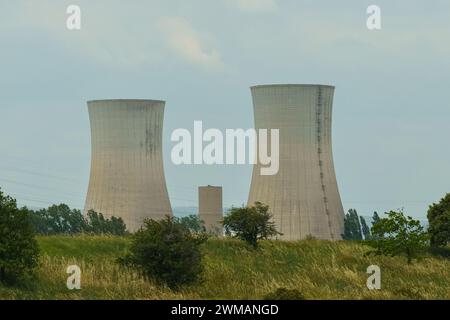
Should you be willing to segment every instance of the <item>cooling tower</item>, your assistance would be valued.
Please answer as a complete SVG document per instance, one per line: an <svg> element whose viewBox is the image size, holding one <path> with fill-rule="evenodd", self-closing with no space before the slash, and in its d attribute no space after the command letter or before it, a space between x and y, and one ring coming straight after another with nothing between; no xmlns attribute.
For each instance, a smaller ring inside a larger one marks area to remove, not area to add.
<svg viewBox="0 0 450 320"><path fill-rule="evenodd" d="M321 239L339 240L343 231L344 213L338 189L333 162L331 137L332 117L332 107L334 90L334 86L318 85L260 85L251 87L253 102L255 122L255 129L279 129L279 172L275 175L261 175L259 163L254 165L248 204L252 205L257 200L270 206L277 229L284 234L280 238L286 240L292 240L303 239L309 236Z"/></svg>
<svg viewBox="0 0 450 320"><path fill-rule="evenodd" d="M91 209L108 217L114 216L122 218L126 224L129 231L136 231L141 225L145 218L161 219L166 215L172 215L164 174L162 152L162 133L165 101L152 100L99 100L88 102L88 106L91 129L91 168L89 184L84 213Z"/></svg>
<svg viewBox="0 0 450 320"><path fill-rule="evenodd" d="M221 222L223 218L222 195L222 187L210 186L206 186L202 187L199 187L199 217L204 223L207 232L215 234L220 236L223 235L223 226Z"/></svg>

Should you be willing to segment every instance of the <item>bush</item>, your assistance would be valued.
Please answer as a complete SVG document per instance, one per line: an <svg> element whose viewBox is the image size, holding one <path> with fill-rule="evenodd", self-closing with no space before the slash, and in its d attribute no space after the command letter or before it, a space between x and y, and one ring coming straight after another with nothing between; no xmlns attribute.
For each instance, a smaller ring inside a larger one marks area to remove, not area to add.
<svg viewBox="0 0 450 320"><path fill-rule="evenodd" d="M170 289L176 289L181 286L192 283L198 280L203 269L202 262L202 255L199 246L207 240L206 234L200 233L194 233L183 225L178 219L167 216L164 220L158 221L150 219L144 221L144 226L133 235L129 254L123 258L119 259L119 263L129 266L137 268L143 276L162 284L166 284Z"/></svg>
<svg viewBox="0 0 450 320"><path fill-rule="evenodd" d="M296 289L278 288L278 289L270 293L264 297L264 300L305 300L304 296L303 295L300 291Z"/></svg>
<svg viewBox="0 0 450 320"><path fill-rule="evenodd" d="M410 217L405 217L402 211L391 211L387 213L388 217L380 219L372 227L372 232L373 238L367 243L376 249L373 253L387 255L391 256L402 255L406 256L408 263L411 263L413 258L418 258L423 251L428 247L428 235L424 230L419 221L415 220Z"/></svg>
<svg viewBox="0 0 450 320"><path fill-rule="evenodd" d="M270 237L283 234L276 230L274 222L272 220L272 216L269 212L269 207L259 202L255 202L254 206L250 207L232 208L229 214L224 218L223 222L225 229L225 233L245 241L256 249L258 246L257 240L261 239L266 239Z"/></svg>
<svg viewBox="0 0 450 320"><path fill-rule="evenodd" d="M26 277L32 275L34 269L38 264L39 251L37 243L34 237L34 232L27 211L22 209L17 209L16 201L12 198L3 194L0 189L0 282L7 284L14 284Z"/></svg>

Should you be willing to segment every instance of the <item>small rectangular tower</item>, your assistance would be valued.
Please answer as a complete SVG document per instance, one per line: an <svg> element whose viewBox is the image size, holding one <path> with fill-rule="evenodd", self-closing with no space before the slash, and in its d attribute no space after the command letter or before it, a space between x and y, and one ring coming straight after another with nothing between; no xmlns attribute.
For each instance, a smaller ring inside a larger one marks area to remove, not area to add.
<svg viewBox="0 0 450 320"><path fill-rule="evenodd" d="M222 187L207 185L209 186L205 186L199 187L199 217L204 223L207 232L220 236L224 235L223 234L223 228L222 221L223 217L222 196Z"/></svg>

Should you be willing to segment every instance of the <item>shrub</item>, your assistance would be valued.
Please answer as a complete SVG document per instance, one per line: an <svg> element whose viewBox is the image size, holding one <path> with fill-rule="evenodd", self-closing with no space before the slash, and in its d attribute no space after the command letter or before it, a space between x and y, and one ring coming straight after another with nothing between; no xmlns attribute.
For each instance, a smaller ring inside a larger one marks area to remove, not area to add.
<svg viewBox="0 0 450 320"><path fill-rule="evenodd" d="M16 202L13 198L4 195L0 189L0 282L7 284L14 284L26 277L32 275L34 269L38 264L39 249L36 241L34 238L34 232L28 215L28 211L22 209L18 209Z"/></svg>
<svg viewBox="0 0 450 320"><path fill-rule="evenodd" d="M164 220L158 221L150 219L145 221L144 226L133 235L129 254L123 258L119 259L119 263L138 269L144 277L166 285L172 289L176 289L181 286L195 282L199 279L203 269L202 262L202 255L200 249L200 245L205 242L207 238L205 234L194 233L183 225L178 219L167 216Z"/></svg>
<svg viewBox="0 0 450 320"><path fill-rule="evenodd" d="M303 295L300 291L296 289L279 288L274 291L268 294L264 297L264 300L305 300L305 299Z"/></svg>
<svg viewBox="0 0 450 320"><path fill-rule="evenodd" d="M272 220L272 216L269 212L269 207L259 202L255 202L254 206L250 207L232 208L229 213L224 219L223 222L225 229L226 235L232 235L235 237L245 241L256 249L258 246L257 240L261 239L266 239L270 237L283 234L276 230L274 222Z"/></svg>

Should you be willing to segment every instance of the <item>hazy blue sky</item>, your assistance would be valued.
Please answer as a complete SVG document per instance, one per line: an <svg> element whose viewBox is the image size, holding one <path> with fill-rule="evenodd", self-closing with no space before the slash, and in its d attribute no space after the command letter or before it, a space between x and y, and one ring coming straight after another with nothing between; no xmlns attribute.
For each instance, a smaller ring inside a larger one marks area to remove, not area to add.
<svg viewBox="0 0 450 320"><path fill-rule="evenodd" d="M194 120L203 120L204 127L225 128L249 128L254 125L249 85L270 83L318 83L335 85L333 132L335 168L345 209L356 208L362 215L403 207L413 216L424 218L428 204L441 198L450 188L450 1L315 1L285 0L149 1L0 1L0 185L4 191L16 196L20 204L41 207L60 201L82 209L87 188L90 165L90 132L86 101L92 99L115 98L145 98L166 100L164 136L165 170L172 206L197 206L197 186L209 184L224 186L224 206L246 203L251 175L251 166L174 166L170 161L170 133L176 128L192 128ZM66 27L66 9L69 4L78 4L82 11L82 30L69 32ZM382 31L369 31L366 27L366 8L370 3L381 6Z"/></svg>

